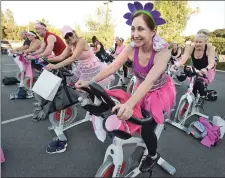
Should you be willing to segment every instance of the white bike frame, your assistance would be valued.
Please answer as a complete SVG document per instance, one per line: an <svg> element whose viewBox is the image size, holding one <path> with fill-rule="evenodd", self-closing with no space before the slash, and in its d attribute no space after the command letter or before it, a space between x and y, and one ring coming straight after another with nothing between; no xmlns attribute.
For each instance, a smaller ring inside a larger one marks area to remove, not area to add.
<svg viewBox="0 0 225 178"><path fill-rule="evenodd" d="M173 80L177 78L176 75L176 74L178 71L179 70L174 71L173 69L172 71L172 65L170 61L169 60L168 67L166 73L170 76L171 76ZM176 83L174 84L180 86L181 84L174 81Z"/></svg>
<svg viewBox="0 0 225 178"><path fill-rule="evenodd" d="M195 115L206 118L210 118L209 117L201 113L200 114L199 107L196 107L196 105L199 99L199 95L198 93L196 98L193 93L193 89L195 78L196 77L191 77L190 80L191 80L188 88L185 94L183 95L182 96L179 102L179 104L177 108L175 116L175 120L177 120L178 116L179 113L181 108L180 107L181 103L185 100L187 100L188 104L188 107L185 113L184 118L180 122L176 122L169 119L166 120L166 122L167 122L181 130L185 131L186 133L190 134L190 133L187 128L187 127L184 126L187 119Z"/></svg>
<svg viewBox="0 0 225 178"><path fill-rule="evenodd" d="M125 145L134 144L138 144L135 146L139 146L144 148L145 150L141 160L142 160L148 155L148 150L147 152L146 146L143 142L141 138L135 137L133 137L127 140L124 140L117 137L114 137L112 144L107 148L103 162L103 165L105 161L111 157L112 160L115 167L114 168L113 174L112 177L120 177L120 172L122 167L123 161L124 163L123 146ZM176 169L161 157L160 158L157 163L162 168L171 175L174 175L176 171ZM125 177L135 177L141 173L139 168L141 164L142 161L138 164L140 165L137 167L132 171L128 173ZM164 129L164 125L160 124L162 125L157 125L155 131L157 138L158 140L160 136L163 129Z"/></svg>

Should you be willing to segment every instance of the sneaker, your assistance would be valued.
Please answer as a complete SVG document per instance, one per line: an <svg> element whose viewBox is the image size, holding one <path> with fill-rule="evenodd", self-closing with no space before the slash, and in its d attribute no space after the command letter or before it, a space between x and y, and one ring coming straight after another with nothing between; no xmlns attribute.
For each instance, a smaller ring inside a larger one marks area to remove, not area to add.
<svg viewBox="0 0 225 178"><path fill-rule="evenodd" d="M68 144L67 145L67 141L55 140L50 143L49 144L47 148L46 147L46 152L50 154L61 153L66 151L66 148Z"/></svg>
<svg viewBox="0 0 225 178"><path fill-rule="evenodd" d="M160 157L160 155L161 154L157 153L157 158L153 160L152 159L150 156L151 155L147 155L146 157L142 162L140 166L140 171L143 172L147 172L151 171L155 164L156 164Z"/></svg>

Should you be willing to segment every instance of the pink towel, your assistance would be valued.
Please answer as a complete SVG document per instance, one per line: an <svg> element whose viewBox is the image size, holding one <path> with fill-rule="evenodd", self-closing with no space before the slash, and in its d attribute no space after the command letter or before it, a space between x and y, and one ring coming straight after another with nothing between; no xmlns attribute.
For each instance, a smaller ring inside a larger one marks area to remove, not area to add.
<svg viewBox="0 0 225 178"><path fill-rule="evenodd" d="M201 142L201 144L202 144L210 148L212 146L213 146L219 141L220 137L220 127L218 126L212 126L207 119L206 119L202 117L201 116L200 121L200 122L205 126L207 130L207 134L206 137L203 138Z"/></svg>
<svg viewBox="0 0 225 178"><path fill-rule="evenodd" d="M122 121L118 119L115 115L114 115L107 119L106 126L106 128L109 128L109 130L119 129L120 130L127 131L132 134L136 132L140 132L141 126L137 125L134 124L128 121ZM106 90L106 91L110 97L111 96L117 98L121 103L125 103L130 97L131 96L130 94L126 92L121 89L113 89L111 90ZM138 105L137 103L133 109L134 113L133 112L134 117L142 119L143 117L141 111L141 107L139 102Z"/></svg>
<svg viewBox="0 0 225 178"><path fill-rule="evenodd" d="M5 159L4 154L2 149L2 147L0 151L1 153L1 163L5 162Z"/></svg>

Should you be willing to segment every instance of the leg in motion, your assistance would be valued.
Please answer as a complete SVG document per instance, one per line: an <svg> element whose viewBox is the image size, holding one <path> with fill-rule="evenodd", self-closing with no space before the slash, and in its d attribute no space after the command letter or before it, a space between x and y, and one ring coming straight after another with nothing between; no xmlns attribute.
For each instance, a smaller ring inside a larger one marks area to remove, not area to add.
<svg viewBox="0 0 225 178"><path fill-rule="evenodd" d="M146 124L142 126L142 130L141 133L143 140L144 141L146 145L148 150L148 154L146 158L142 161L142 163L140 167L140 169L142 172L146 172L150 171L157 162L160 157L159 153L157 153L157 137L154 131L156 125L155 121L154 123L146 123Z"/></svg>

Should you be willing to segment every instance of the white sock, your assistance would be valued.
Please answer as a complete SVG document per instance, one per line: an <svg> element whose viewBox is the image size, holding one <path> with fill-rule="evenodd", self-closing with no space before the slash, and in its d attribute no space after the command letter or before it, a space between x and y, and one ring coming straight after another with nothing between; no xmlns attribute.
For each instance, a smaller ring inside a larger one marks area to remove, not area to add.
<svg viewBox="0 0 225 178"><path fill-rule="evenodd" d="M150 156L152 160L155 160L157 157L157 152L155 156Z"/></svg>

